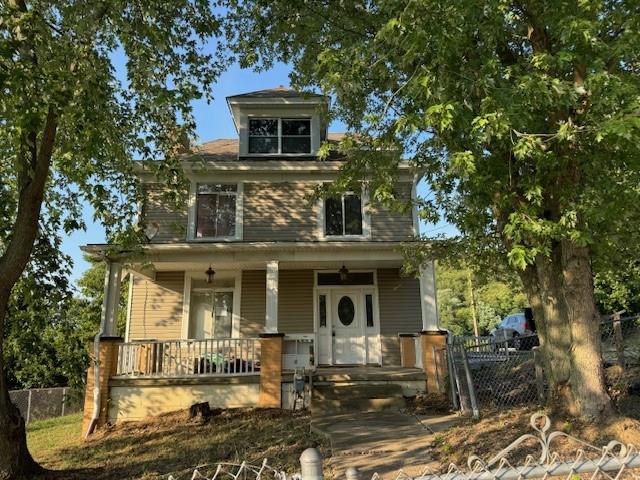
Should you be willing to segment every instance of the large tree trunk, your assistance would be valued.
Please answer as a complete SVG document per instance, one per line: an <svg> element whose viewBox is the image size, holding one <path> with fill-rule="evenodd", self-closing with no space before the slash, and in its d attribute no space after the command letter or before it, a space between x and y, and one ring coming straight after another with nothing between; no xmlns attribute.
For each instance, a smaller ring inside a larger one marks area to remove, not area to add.
<svg viewBox="0 0 640 480"><path fill-rule="evenodd" d="M23 149L16 158L17 180L19 192L17 212L10 239L6 249L0 259L0 480L32 478L34 473L40 469L31 456L27 448L25 424L18 410L10 401L3 359L4 324L11 291L28 264L37 235L39 219L57 131L58 116L51 108L44 123L39 142L36 133L27 134L23 139Z"/></svg>
<svg viewBox="0 0 640 480"><path fill-rule="evenodd" d="M553 408L576 416L595 417L611 413L611 405L606 390L600 353L599 319L593 297L593 287L588 248L575 246L570 240L554 243L550 256L539 256L532 265L519 273L534 313L544 361L544 368L550 391L550 401Z"/></svg>
<svg viewBox="0 0 640 480"><path fill-rule="evenodd" d="M0 470L0 480L6 480L20 478L30 478L41 469L29 453L26 441L25 423L19 410L10 401L3 356L2 342L0 342ZM3 331L6 310L9 296L5 294L0 297L0 332Z"/></svg>
<svg viewBox="0 0 640 480"><path fill-rule="evenodd" d="M611 402L606 390L601 352L600 320L593 297L593 280L588 248L579 247L568 241L563 241L562 262L565 299L572 341L572 361L570 375L570 383L575 401L574 410L584 416L593 417L611 413Z"/></svg>

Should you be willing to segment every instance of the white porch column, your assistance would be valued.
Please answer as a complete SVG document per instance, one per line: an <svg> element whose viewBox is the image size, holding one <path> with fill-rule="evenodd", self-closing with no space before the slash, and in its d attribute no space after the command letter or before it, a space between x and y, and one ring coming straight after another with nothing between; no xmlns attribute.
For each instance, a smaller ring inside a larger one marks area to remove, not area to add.
<svg viewBox="0 0 640 480"><path fill-rule="evenodd" d="M101 321L104 328L103 336L110 337L117 336L117 321L120 298L121 277L122 269L122 264L117 262L108 262L105 274L104 296L101 317Z"/></svg>
<svg viewBox="0 0 640 480"><path fill-rule="evenodd" d="M422 320L422 325L423 331L440 331L437 304L437 296L435 270L435 265L434 261L430 261L421 268L420 281L421 306Z"/></svg>
<svg viewBox="0 0 640 480"><path fill-rule="evenodd" d="M267 263L266 278L266 307L265 330L266 333L278 333L278 285L279 261L274 260Z"/></svg>

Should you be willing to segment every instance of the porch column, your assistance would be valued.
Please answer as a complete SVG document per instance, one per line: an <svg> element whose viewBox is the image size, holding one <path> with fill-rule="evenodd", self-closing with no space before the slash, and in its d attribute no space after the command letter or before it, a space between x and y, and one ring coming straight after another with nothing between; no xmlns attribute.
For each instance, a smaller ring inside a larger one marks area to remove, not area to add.
<svg viewBox="0 0 640 480"><path fill-rule="evenodd" d="M437 304L437 297L435 271L435 266L434 261L429 261L421 268L420 275L421 312L422 316L422 331L440 331Z"/></svg>
<svg viewBox="0 0 640 480"><path fill-rule="evenodd" d="M266 278L266 302L265 325L265 333L278 333L278 283L279 261L274 260L267 263Z"/></svg>
<svg viewBox="0 0 640 480"><path fill-rule="evenodd" d="M117 335L117 321L120 299L121 278L122 270L122 264L117 262L108 262L105 274L104 295L101 316L101 320L104 327L103 337L112 337Z"/></svg>

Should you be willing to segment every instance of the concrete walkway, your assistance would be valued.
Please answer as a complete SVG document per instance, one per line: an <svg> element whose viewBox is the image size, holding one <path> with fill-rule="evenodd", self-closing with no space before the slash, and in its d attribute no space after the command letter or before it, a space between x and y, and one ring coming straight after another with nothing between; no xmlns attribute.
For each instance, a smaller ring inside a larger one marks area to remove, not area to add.
<svg viewBox="0 0 640 480"><path fill-rule="evenodd" d="M376 472L386 480L394 480L401 470L408 475L417 476L427 468L437 472L442 467L434 462L427 456L427 448L434 442L435 433L443 430L455 424L457 417L453 415L420 418L397 411L368 412L359 412L346 414L312 417L312 427L329 437L332 449L332 458L327 460L325 464L334 478L343 478L348 467L356 467L361 473L360 480L368 480Z"/></svg>

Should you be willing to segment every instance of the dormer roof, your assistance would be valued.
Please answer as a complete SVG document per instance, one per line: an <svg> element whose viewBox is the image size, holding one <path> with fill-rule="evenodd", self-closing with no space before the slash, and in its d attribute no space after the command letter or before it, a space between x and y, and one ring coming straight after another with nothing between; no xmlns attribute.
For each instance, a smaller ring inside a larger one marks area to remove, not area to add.
<svg viewBox="0 0 640 480"><path fill-rule="evenodd" d="M282 107L289 108L320 107L328 109L329 105L329 97L318 93L297 91L281 85L277 87L239 94L226 97L227 103L230 111L232 115L236 131L239 131L241 110L260 108L277 108Z"/></svg>
<svg viewBox="0 0 640 480"><path fill-rule="evenodd" d="M305 92L297 91L281 85L274 88L261 90L234 95L226 97L227 99L250 98L321 98L326 96L311 92Z"/></svg>

